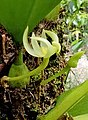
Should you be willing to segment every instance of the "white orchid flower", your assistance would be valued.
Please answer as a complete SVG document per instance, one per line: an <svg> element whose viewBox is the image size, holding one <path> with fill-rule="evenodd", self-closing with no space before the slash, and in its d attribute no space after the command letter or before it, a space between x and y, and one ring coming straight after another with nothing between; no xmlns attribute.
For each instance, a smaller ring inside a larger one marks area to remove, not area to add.
<svg viewBox="0 0 88 120"><path fill-rule="evenodd" d="M29 43L27 38L28 34L28 25L24 32L23 39L23 43L26 50L30 55L37 57L42 57L47 58L51 56L56 53L59 53L61 49L61 48L60 44L58 40L58 36L53 32L47 30L43 30L41 37L36 37L34 33L32 33L32 37L30 37L31 41L31 46ZM46 34L51 37L52 40L51 44L47 39Z"/></svg>

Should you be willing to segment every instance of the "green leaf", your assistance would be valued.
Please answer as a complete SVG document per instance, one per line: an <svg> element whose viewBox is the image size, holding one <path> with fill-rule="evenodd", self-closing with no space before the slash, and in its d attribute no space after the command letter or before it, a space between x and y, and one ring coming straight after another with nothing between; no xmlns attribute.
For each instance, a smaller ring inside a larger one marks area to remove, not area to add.
<svg viewBox="0 0 88 120"><path fill-rule="evenodd" d="M65 95L61 98L63 99L61 100L58 98L58 101L56 103L55 107L52 109L45 115L41 117L40 116L40 120L57 120L59 118L66 112L74 105L79 102L79 100L83 98L84 96L85 98L85 96L88 92L88 81L85 81L84 83L75 88L70 92L66 93L68 95L63 94ZM60 103L59 101L60 100Z"/></svg>
<svg viewBox="0 0 88 120"><path fill-rule="evenodd" d="M72 109L71 109L67 112L73 116L76 116L84 114L87 114L88 112L88 94L74 106L73 105Z"/></svg>
<svg viewBox="0 0 88 120"><path fill-rule="evenodd" d="M77 116L72 119L76 120L88 120L88 114L82 114L84 115Z"/></svg>
<svg viewBox="0 0 88 120"><path fill-rule="evenodd" d="M56 6L45 18L48 20L54 20L58 18L58 16L60 9L60 4Z"/></svg>
<svg viewBox="0 0 88 120"><path fill-rule="evenodd" d="M32 30L40 20L42 20L54 7L59 4L61 0L1 0L0 3L0 23L13 35L15 42L22 43L22 39L23 33L25 29L27 26L28 24L29 28L30 33Z"/></svg>
<svg viewBox="0 0 88 120"><path fill-rule="evenodd" d="M80 47L81 49L81 47L83 43L83 41L79 41L79 42L72 46L72 49L75 53Z"/></svg>
<svg viewBox="0 0 88 120"><path fill-rule="evenodd" d="M56 104L60 104L63 100L64 99L70 94L72 94L70 93L74 91L74 89L78 88L76 87L71 89L67 91L66 91L59 96L58 96L56 100Z"/></svg>

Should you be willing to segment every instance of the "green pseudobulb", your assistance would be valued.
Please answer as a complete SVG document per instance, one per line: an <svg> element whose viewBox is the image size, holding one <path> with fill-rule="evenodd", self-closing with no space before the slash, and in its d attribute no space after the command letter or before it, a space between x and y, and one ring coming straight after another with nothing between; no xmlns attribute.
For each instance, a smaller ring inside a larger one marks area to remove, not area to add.
<svg viewBox="0 0 88 120"><path fill-rule="evenodd" d="M18 76L24 75L28 72L30 71L28 70L27 66L23 63L19 65L13 64L12 65L9 72L9 77L18 77L16 76L20 77ZM17 80L10 80L9 83L12 87L21 87L19 88L25 87L28 83L30 79L29 77L27 77Z"/></svg>

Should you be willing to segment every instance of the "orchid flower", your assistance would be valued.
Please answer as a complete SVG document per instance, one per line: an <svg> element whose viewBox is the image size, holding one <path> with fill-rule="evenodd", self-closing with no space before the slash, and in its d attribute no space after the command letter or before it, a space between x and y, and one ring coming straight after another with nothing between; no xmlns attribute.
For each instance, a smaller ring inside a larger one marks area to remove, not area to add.
<svg viewBox="0 0 88 120"><path fill-rule="evenodd" d="M31 38L30 36L31 42L31 46L29 43L27 38L28 34L28 25L24 32L23 39L23 43L26 50L30 55L37 57L41 57L48 58L53 55L53 54L58 53L60 52L61 48L58 38L58 37L55 33L48 30L43 30L41 36L42 37L38 37L37 35L37 38L33 32ZM50 38L51 36L52 42L50 43L47 39L46 33Z"/></svg>
<svg viewBox="0 0 88 120"><path fill-rule="evenodd" d="M28 27L27 27L24 32L23 37L23 43L26 50L30 55L37 57L43 57L43 61L42 62L38 67L31 71L27 72L27 69L25 74L21 74L25 72L20 72L20 73L17 77L17 73L14 77L14 71L18 71L15 69L18 67L18 70L21 70L21 68L25 69L26 68L25 64L21 64L19 68L19 66L13 65L11 70L11 74L10 72L9 77L4 77L3 76L2 81L6 80L9 81L10 84L14 87L23 87L30 81L29 77L35 75L35 74L39 74L40 71L44 70L47 66L48 65L50 56L51 56L55 53L59 53L61 49L60 43L58 41L58 36L53 32L47 30L43 30L41 36L42 37L36 37L34 33L32 33L32 37L30 37L31 42L29 44L28 38L27 40L28 32ZM46 34L51 37L52 40L51 44L47 39L47 38ZM13 72L13 77L12 75Z"/></svg>

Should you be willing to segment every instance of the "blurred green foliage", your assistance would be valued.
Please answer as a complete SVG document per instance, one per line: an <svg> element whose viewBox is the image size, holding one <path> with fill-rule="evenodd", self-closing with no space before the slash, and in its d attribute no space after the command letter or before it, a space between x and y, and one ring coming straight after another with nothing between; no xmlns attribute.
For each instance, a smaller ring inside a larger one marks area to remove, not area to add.
<svg viewBox="0 0 88 120"><path fill-rule="evenodd" d="M87 41L88 35L88 26L87 28L88 24L88 1L86 0L62 0L60 5L59 5L50 12L46 17L48 20L55 20L55 18L59 20L59 25L57 26L61 26L60 27L64 32L63 36L66 41L68 41L68 43L71 43L71 47L73 52L77 52L80 48L86 45L88 45L88 39Z"/></svg>

